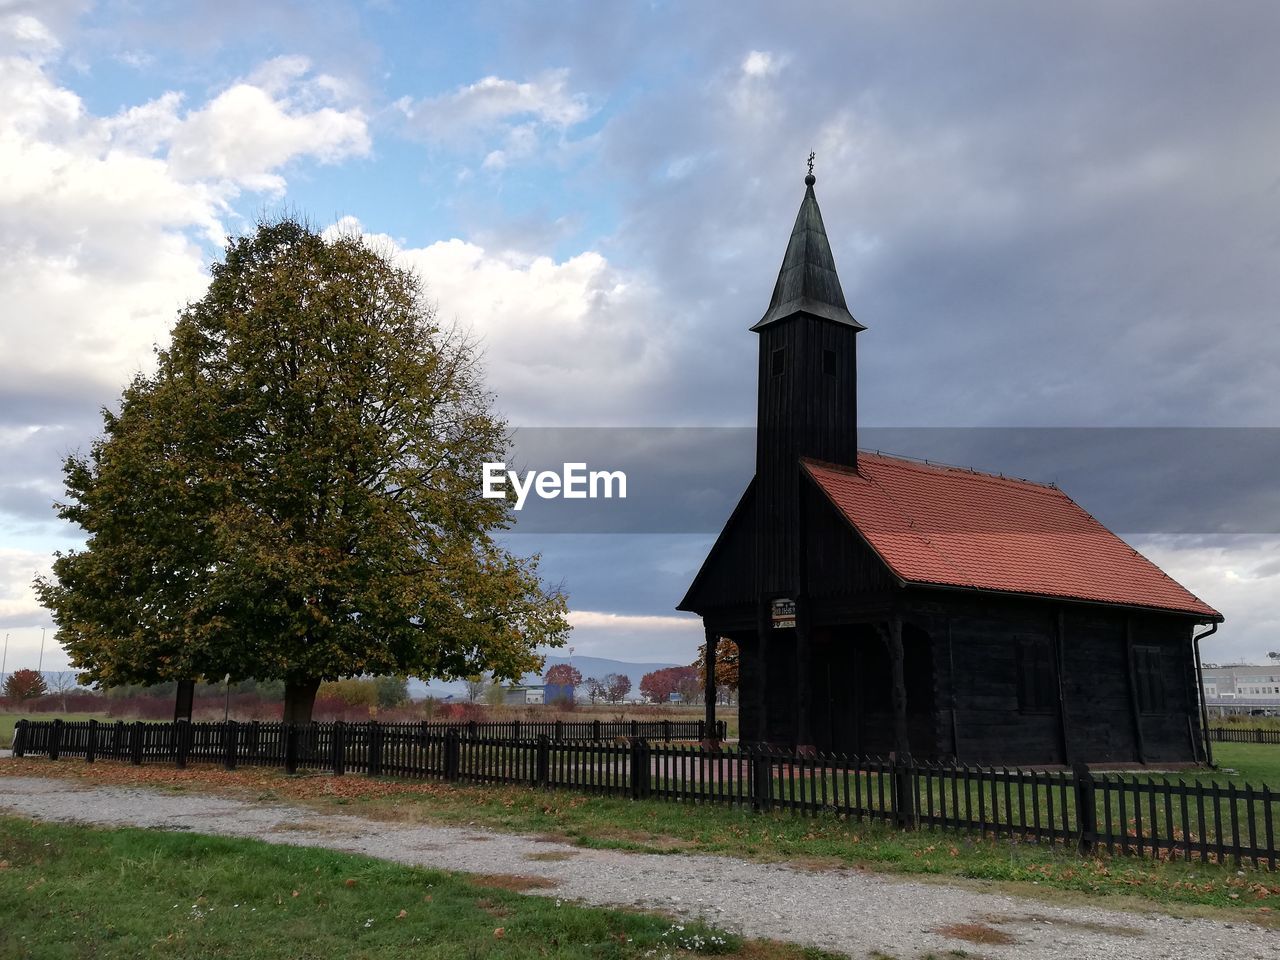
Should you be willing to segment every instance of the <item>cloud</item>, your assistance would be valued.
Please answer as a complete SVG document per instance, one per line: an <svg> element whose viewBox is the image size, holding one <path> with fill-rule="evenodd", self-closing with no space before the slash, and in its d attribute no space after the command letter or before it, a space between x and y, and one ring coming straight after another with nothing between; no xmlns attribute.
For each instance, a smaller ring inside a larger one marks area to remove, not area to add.
<svg viewBox="0 0 1280 960"><path fill-rule="evenodd" d="M47 554L9 548L0 547L0 628L28 627L47 621L48 615L39 604L32 588L32 581L37 574L48 574L52 560Z"/></svg>
<svg viewBox="0 0 1280 960"><path fill-rule="evenodd" d="M52 378L81 381L85 392L98 398L149 362L152 345L161 340L178 307L201 293L207 281L201 242L221 242L230 202L243 190L283 190L282 167L300 158L332 163L370 148L364 118L357 109L306 108L307 101L330 96L329 85L305 73L305 62L271 62L258 74L263 86L241 81L206 104L183 114L181 96L173 91L110 116L94 116L75 93L57 83L39 56L18 54L0 58L0 234L0 289L5 290L7 323L0 330L0 377L7 390L39 391Z"/></svg>
<svg viewBox="0 0 1280 960"><path fill-rule="evenodd" d="M575 629L604 629L633 632L679 633L686 634L691 630L699 630L701 622L699 618L693 616L629 615L599 611L573 610L568 615L568 620Z"/></svg>
<svg viewBox="0 0 1280 960"><path fill-rule="evenodd" d="M751 50L743 59L741 66L742 73L749 77L767 77L775 75L780 72L786 60L766 51Z"/></svg>
<svg viewBox="0 0 1280 960"><path fill-rule="evenodd" d="M487 377L503 412L518 425L584 423L615 424L636 414L636 397L661 382L669 361L660 332L666 321L653 310L652 293L643 277L619 270L597 251L587 250L559 261L547 256L518 251L496 251L456 238L410 249L383 234L366 234L356 218L343 218L329 233L356 233L414 269L424 281L442 322L456 322L477 336L484 351Z"/></svg>
<svg viewBox="0 0 1280 960"><path fill-rule="evenodd" d="M1195 594L1206 599L1225 614L1227 621L1217 635L1202 644L1203 660L1216 663L1257 661L1268 651L1280 649L1280 614L1273 601L1280 591L1280 536L1233 535L1205 537L1174 536L1133 538L1135 547Z"/></svg>
<svg viewBox="0 0 1280 960"><path fill-rule="evenodd" d="M575 654L611 657L623 660L648 660L690 662L704 637L700 619L690 616L641 616L577 610L569 612L568 619L574 628L569 641L574 647ZM554 651L554 655L564 656L564 651Z"/></svg>
<svg viewBox="0 0 1280 960"><path fill-rule="evenodd" d="M406 119L410 133L432 143L455 149L484 151L483 169L501 170L513 161L531 157L548 137L563 137L566 131L588 119L593 112L584 95L569 90L567 69L548 70L529 81L521 82L490 76L446 94L416 101L406 96L396 104Z"/></svg>

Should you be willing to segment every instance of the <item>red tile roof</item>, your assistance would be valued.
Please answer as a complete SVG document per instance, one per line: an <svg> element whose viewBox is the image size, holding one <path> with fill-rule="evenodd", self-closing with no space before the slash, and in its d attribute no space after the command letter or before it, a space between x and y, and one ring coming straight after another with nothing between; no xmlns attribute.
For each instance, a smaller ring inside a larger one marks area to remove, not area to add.
<svg viewBox="0 0 1280 960"><path fill-rule="evenodd" d="M961 587L1164 609L1219 620L1223 617L1116 536L1056 487L962 469L909 461L877 454L859 453L858 470L804 459L804 468L836 507L900 579L910 583Z"/></svg>

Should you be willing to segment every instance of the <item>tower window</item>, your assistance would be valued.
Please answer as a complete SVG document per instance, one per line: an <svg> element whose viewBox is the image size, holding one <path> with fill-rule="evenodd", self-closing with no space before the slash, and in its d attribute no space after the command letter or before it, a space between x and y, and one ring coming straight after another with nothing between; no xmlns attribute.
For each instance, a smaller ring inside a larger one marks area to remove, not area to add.
<svg viewBox="0 0 1280 960"><path fill-rule="evenodd" d="M773 350L771 357L771 375L778 376L784 372L785 354L785 347Z"/></svg>
<svg viewBox="0 0 1280 960"><path fill-rule="evenodd" d="M824 375L836 377L836 354L835 350L827 349L823 351L822 367Z"/></svg>

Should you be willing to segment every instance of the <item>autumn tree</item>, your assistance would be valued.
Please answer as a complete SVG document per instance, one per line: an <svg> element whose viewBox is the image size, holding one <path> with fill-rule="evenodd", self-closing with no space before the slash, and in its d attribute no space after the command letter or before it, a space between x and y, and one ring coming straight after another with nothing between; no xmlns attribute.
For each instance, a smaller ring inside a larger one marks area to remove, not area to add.
<svg viewBox="0 0 1280 960"><path fill-rule="evenodd" d="M205 296L182 311L152 374L135 377L115 412L104 410L104 432L85 456L72 456L63 465L67 497L58 514L86 531L86 548L56 556L52 578L37 580L37 593L58 624L58 637L84 680L105 686L222 676L284 680L286 721L307 722L320 682L345 677L391 674L455 680L487 671L512 681L543 664L536 647L562 645L568 629L563 595L542 588L535 559L509 554L494 537L510 523L510 502L480 496L479 464L505 459L507 426L492 413L473 344L437 322L417 277L353 236L330 238L287 218L229 243Z"/></svg>
<svg viewBox="0 0 1280 960"><path fill-rule="evenodd" d="M625 674L609 673L602 680L605 694L610 703L616 704L625 699L632 689L632 683L629 676Z"/></svg>
<svg viewBox="0 0 1280 960"><path fill-rule="evenodd" d="M644 675L641 680L640 691L646 698L655 703L667 703L673 693L691 690L697 682L698 677L696 669L690 666L678 666L660 669Z"/></svg>
<svg viewBox="0 0 1280 960"><path fill-rule="evenodd" d="M39 672L29 669L21 669L10 674L6 679L3 689L3 693L6 698L19 703L44 696L48 694L48 687L43 677Z"/></svg>
<svg viewBox="0 0 1280 960"><path fill-rule="evenodd" d="M721 637L716 644L716 661L715 678L718 691L736 692L739 688L740 652L736 643L729 639ZM698 659L691 665L698 671L698 678L705 692L706 672L706 643L699 647Z"/></svg>
<svg viewBox="0 0 1280 960"><path fill-rule="evenodd" d="M544 679L545 683L559 686L575 688L583 684L582 673L570 664L555 664L547 670Z"/></svg>

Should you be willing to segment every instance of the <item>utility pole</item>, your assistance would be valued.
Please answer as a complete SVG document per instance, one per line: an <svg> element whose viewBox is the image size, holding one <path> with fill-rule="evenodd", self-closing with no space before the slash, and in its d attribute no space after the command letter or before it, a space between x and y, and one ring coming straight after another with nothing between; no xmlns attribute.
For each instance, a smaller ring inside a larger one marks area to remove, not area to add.
<svg viewBox="0 0 1280 960"><path fill-rule="evenodd" d="M10 634L6 632L4 644L3 654L0 658L0 692L3 688L5 675L5 669L7 665L7 650L9 643Z"/></svg>
<svg viewBox="0 0 1280 960"><path fill-rule="evenodd" d="M43 657L45 642L46 628L42 627L41 629L42 633L41 645L37 672L43 675Z"/></svg>

